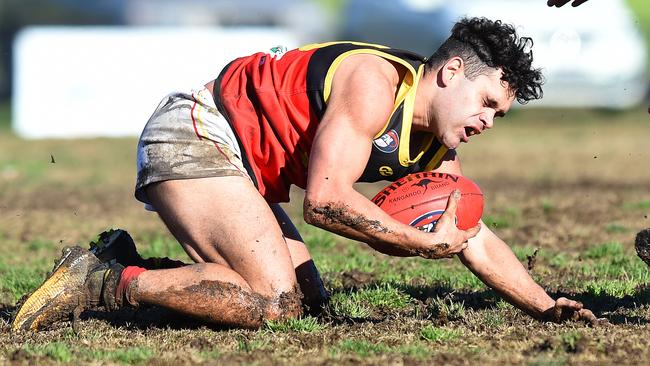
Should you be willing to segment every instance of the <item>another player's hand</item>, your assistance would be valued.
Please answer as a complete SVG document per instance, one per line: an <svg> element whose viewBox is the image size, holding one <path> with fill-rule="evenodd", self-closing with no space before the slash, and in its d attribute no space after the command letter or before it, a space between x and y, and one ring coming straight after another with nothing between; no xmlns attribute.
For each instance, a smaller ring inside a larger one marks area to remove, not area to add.
<svg viewBox="0 0 650 366"><path fill-rule="evenodd" d="M551 7L555 6L556 7L560 7L572 1L570 0L547 0L547 5ZM570 4L574 7L576 7L584 3L589 0L573 0L572 4Z"/></svg>
<svg viewBox="0 0 650 366"><path fill-rule="evenodd" d="M455 219L458 203L461 198L460 190L454 190L450 196L445 211L438 220L432 234L431 244L424 248L416 250L417 254L422 257L430 259L445 258L450 258L464 250L468 245L467 241L479 232L481 226L479 223L474 227L467 230L462 230L457 228Z"/></svg>
<svg viewBox="0 0 650 366"><path fill-rule="evenodd" d="M579 321L583 321L593 326L596 326L608 324L608 321L604 318L597 318L592 311L584 308L582 303L562 297L560 297L555 302L554 306L546 310L543 314L543 320L545 320L559 323L568 320Z"/></svg>

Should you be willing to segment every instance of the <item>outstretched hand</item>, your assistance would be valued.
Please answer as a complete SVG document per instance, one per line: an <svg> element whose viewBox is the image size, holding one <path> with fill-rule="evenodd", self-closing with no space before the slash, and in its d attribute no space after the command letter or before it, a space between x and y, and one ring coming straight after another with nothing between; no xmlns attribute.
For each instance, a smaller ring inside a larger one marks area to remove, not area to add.
<svg viewBox="0 0 650 366"><path fill-rule="evenodd" d="M572 0L547 0L547 5L551 7L555 6L556 7L560 7L566 4ZM576 7L584 3L589 0L573 0L572 4L570 4L574 7Z"/></svg>
<svg viewBox="0 0 650 366"><path fill-rule="evenodd" d="M562 297L560 297L555 302L554 306L546 310L543 314L543 320L552 321L558 323L568 320L579 321L583 321L593 326L605 325L609 322L604 318L597 318L592 311L584 308L582 303Z"/></svg>

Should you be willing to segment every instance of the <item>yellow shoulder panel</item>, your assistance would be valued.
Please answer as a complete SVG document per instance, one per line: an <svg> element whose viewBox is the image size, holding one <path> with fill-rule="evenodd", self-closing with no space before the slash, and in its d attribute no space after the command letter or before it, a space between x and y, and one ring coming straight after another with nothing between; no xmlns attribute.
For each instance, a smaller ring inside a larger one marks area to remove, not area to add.
<svg viewBox="0 0 650 366"><path fill-rule="evenodd" d="M348 43L360 46L380 48L385 49L390 48L382 45L367 43L351 41L338 41L336 42L317 43L305 45L298 48L301 51L309 51L313 49L320 48L332 45Z"/></svg>

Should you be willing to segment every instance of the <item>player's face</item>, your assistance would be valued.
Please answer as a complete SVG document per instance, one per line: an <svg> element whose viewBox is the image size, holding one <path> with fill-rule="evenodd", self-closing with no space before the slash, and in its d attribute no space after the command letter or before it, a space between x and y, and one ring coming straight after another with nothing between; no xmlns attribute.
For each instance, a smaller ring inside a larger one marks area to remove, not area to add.
<svg viewBox="0 0 650 366"><path fill-rule="evenodd" d="M471 136L480 134L485 130L493 127L495 118L504 116L512 104L514 97L505 84L501 79L501 70L494 69L491 73L478 76L472 80L466 78L463 72L456 73L449 80L444 92L444 97L439 100L439 105L435 108L434 117L435 135L443 145L451 149L457 148L461 142L468 142Z"/></svg>

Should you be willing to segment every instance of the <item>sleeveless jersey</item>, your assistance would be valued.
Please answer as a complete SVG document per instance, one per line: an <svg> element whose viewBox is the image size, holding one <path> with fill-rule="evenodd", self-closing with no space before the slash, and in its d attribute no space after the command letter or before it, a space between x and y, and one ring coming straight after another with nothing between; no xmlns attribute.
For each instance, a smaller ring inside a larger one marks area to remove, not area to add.
<svg viewBox="0 0 650 366"><path fill-rule="evenodd" d="M244 165L260 193L270 202L288 202L290 185L294 184L302 188L306 188L309 155L317 127L326 110L335 71L345 58L357 54L373 54L403 66L407 71L398 89L392 113L384 128L375 136L369 160L359 182L393 181L413 172L432 169L442 158L447 149L430 134L416 150L415 157L411 156L410 140L414 101L418 82L422 76L424 59L416 54L383 46L351 42L330 43L309 45L283 53L259 53L236 59L224 68L214 83L214 96L217 107L231 125L238 139L242 152Z"/></svg>

